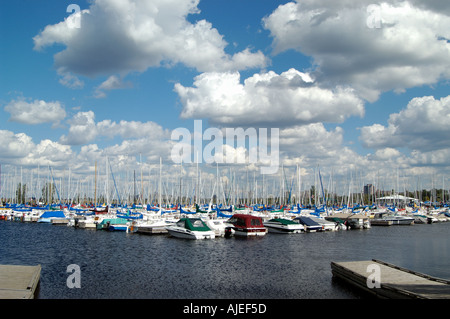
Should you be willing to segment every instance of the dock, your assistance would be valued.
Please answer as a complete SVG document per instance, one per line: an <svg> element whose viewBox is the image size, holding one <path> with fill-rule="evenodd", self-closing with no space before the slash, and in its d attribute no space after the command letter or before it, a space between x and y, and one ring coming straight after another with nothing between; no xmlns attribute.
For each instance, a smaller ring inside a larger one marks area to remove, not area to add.
<svg viewBox="0 0 450 319"><path fill-rule="evenodd" d="M450 299L450 281L445 279L438 278L410 270L381 261L373 259L368 261L336 262L331 262L331 267L333 276L342 280L379 298L388 299ZM376 279L374 268L379 273L378 285L374 285Z"/></svg>
<svg viewBox="0 0 450 319"><path fill-rule="evenodd" d="M0 265L0 299L35 299L40 281L41 265L33 266L7 265Z"/></svg>
<svg viewBox="0 0 450 319"><path fill-rule="evenodd" d="M393 221L389 220L373 219L371 219L370 222L372 226L389 226L393 225Z"/></svg>

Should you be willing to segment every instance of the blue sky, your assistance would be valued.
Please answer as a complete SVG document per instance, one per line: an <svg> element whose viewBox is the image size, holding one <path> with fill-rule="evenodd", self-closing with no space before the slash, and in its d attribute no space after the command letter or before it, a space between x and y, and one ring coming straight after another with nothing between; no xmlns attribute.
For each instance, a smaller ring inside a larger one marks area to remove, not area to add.
<svg viewBox="0 0 450 319"><path fill-rule="evenodd" d="M291 169L299 165L305 178L312 178L315 168L348 178L349 169L359 172L367 182L380 175L386 178L399 171L405 182L419 177L428 183L434 178L447 181L450 165L450 42L450 6L447 1L360 1L352 3L345 1L194 0L148 1L119 0L109 1L14 0L0 2L0 163L5 171L15 166L31 170L39 166L52 166L57 173L70 168L80 176L92 172L95 161L102 161L108 155L117 170L133 167L143 156L145 164L154 165L161 156L170 165L171 131L181 127L192 130L195 119L201 119L212 127L271 127L280 129L280 162ZM82 11L79 28L68 23L75 17L66 11L70 4L77 4ZM370 27L368 18L379 19L379 27ZM377 11L367 11L371 4Z"/></svg>

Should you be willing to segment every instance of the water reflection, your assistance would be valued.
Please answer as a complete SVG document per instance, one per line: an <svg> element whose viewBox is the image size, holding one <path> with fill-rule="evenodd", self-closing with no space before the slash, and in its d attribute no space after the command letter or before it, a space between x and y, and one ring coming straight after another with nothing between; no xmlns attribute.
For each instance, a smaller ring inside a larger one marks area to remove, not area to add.
<svg viewBox="0 0 450 319"><path fill-rule="evenodd" d="M70 227L0 221L0 264L42 264L40 298L46 299L61 298L151 298L258 298L297 299L360 298L352 290L333 281L330 266L331 261L378 259L439 277L450 278L450 271L446 264L450 256L450 247L448 243L450 223L427 225L376 227L366 230L362 230L286 235L269 234L261 238L247 239L237 238L193 241L173 238L163 235L153 236L115 232L75 229ZM78 264L81 270L81 289L69 289L65 283L69 274L65 271L70 264Z"/></svg>

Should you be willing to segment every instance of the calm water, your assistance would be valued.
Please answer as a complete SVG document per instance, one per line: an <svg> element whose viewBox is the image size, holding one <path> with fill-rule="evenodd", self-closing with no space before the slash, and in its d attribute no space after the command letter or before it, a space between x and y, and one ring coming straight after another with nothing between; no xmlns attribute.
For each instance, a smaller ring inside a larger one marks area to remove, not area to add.
<svg viewBox="0 0 450 319"><path fill-rule="evenodd" d="M177 239L163 235L153 236L81 229L43 224L0 221L0 264L42 265L39 299L81 299L85 298L154 299L202 298L263 299L267 298L288 299L353 299L361 297L343 285L332 280L330 261L341 261L378 259L437 277L450 279L450 222L426 225L376 227L366 230L359 230L289 235L268 234L262 238L251 239L225 238L198 241ZM81 270L81 288L68 288L66 282L69 275L66 268L72 264L78 265Z"/></svg>

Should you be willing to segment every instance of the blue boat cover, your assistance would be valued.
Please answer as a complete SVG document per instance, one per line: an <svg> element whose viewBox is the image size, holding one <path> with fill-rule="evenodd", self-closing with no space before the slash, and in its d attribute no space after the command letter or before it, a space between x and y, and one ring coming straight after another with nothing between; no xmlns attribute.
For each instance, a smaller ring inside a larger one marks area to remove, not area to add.
<svg viewBox="0 0 450 319"><path fill-rule="evenodd" d="M67 218L62 210L56 210L54 211L46 211L39 217L42 218Z"/></svg>
<svg viewBox="0 0 450 319"><path fill-rule="evenodd" d="M319 224L310 218L308 217L301 216L294 219L301 221L300 222L303 224L307 226L320 226L320 224Z"/></svg>

